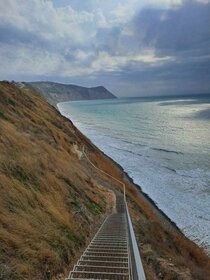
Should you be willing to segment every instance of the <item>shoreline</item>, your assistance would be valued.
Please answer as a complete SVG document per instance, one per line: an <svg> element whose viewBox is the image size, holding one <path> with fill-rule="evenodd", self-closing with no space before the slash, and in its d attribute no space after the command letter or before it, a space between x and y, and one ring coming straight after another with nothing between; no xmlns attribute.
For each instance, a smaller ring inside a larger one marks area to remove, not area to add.
<svg viewBox="0 0 210 280"><path fill-rule="evenodd" d="M66 116L59 108L59 104L65 103L69 103L69 101L65 102L60 102L56 104L56 108L59 112L59 113L70 121L71 121L78 131L86 137L91 143L93 145L99 150L102 155L112 161L120 170L125 176L128 181L134 186L138 193L140 197L144 199L154 208L158 215L160 215L163 220L164 224L166 221L168 225L172 227L190 241L192 242L201 249L203 249L206 255L210 258L210 248L208 247L200 246L200 244L196 243L195 240L191 239L183 232L181 228L179 228L177 224L165 213L147 193L143 191L141 186L134 182L134 179L130 177L130 176L122 166L116 161L111 157L101 150L97 145L93 143L91 139L78 128L71 119Z"/></svg>
<svg viewBox="0 0 210 280"><path fill-rule="evenodd" d="M139 196L147 201L155 210L157 214L161 216L161 219L163 219L163 222L168 224L171 228L172 226L171 230L175 230L177 231L185 238L189 241L192 242L201 249L204 250L205 253L210 260L210 248L208 249L205 248L196 243L195 241L191 239L186 235L182 231L174 221L170 219L170 217L160 208L158 206L152 198L146 193L142 190L141 186L135 183L134 181L119 163L106 154L93 143L90 138L89 138L85 135L92 144L97 147L97 148L103 155L105 157L112 161L121 171L132 185L134 186L137 191ZM83 134L79 129L75 126L80 132L81 133Z"/></svg>
<svg viewBox="0 0 210 280"><path fill-rule="evenodd" d="M157 208L140 190L137 186L133 184L131 179L117 163L103 153L83 134L72 124L70 112L69 118L62 116L56 108L47 102L35 92L19 88L11 83L1 82L0 87L2 94L0 103L2 136L1 151L1 210L3 214L0 235L2 251L0 269L7 278L42 279L46 278L46 274L50 269L52 279L59 279L65 277L76 261L82 251L86 250L86 245L100 225L107 212L112 210L114 198L112 191L123 193L125 183L126 189L126 198L137 242L146 276L148 280L168 279L199 280L209 280L210 272L210 260L202 249L185 237ZM82 156L84 151L86 156Z"/></svg>

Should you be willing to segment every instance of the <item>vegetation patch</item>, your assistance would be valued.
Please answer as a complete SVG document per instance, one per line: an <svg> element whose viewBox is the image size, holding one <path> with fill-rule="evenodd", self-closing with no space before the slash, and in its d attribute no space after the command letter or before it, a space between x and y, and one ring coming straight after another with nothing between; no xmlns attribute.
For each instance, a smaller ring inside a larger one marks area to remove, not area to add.
<svg viewBox="0 0 210 280"><path fill-rule="evenodd" d="M90 202L86 204L86 207L95 215L100 215L102 212L102 208L99 204L92 202Z"/></svg>
<svg viewBox="0 0 210 280"><path fill-rule="evenodd" d="M76 245L81 246L79 245L83 244L82 237L79 236L69 230L66 232L66 234L67 238L73 241Z"/></svg>
<svg viewBox="0 0 210 280"><path fill-rule="evenodd" d="M16 167L12 170L12 176L17 180L23 184L27 184L26 183L28 180L29 179L28 176L22 168L23 167L18 166Z"/></svg>
<svg viewBox="0 0 210 280"><path fill-rule="evenodd" d="M3 280L23 280L24 278L18 275L13 271L11 269L8 265L4 264L0 264L0 279Z"/></svg>
<svg viewBox="0 0 210 280"><path fill-rule="evenodd" d="M1 112L0 113L0 119L5 120L7 120L6 116Z"/></svg>
<svg viewBox="0 0 210 280"><path fill-rule="evenodd" d="M15 106L16 104L14 100L10 99L8 101L10 105Z"/></svg>
<svg viewBox="0 0 210 280"><path fill-rule="evenodd" d="M76 244L74 245L78 245L78 246L82 244L83 242L82 238L83 240L83 238L80 234L80 236L76 234L75 233L75 232L65 225L64 224L61 228L64 236L69 240L73 241Z"/></svg>
<svg viewBox="0 0 210 280"><path fill-rule="evenodd" d="M73 205L78 208L80 207L80 202L77 196L75 194L73 195L69 198L69 202Z"/></svg>

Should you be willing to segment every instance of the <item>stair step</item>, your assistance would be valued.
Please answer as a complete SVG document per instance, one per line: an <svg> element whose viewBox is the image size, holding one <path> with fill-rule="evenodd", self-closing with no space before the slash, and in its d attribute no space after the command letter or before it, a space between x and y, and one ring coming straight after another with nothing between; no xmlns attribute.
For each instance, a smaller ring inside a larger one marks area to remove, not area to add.
<svg viewBox="0 0 210 280"><path fill-rule="evenodd" d="M129 241L128 237L127 222L126 215L124 211L125 207L124 208L123 196L122 199L122 204L117 201L117 211L122 211L113 214L108 217L105 221L100 229L92 240L87 248L74 267L73 271L70 272L69 277L65 280L129 280L129 261L128 248Z"/></svg>
<svg viewBox="0 0 210 280"><path fill-rule="evenodd" d="M99 238L95 239L94 238L93 242L103 243L114 244L114 243L117 244L127 244L127 240L112 239L97 239Z"/></svg>
<svg viewBox="0 0 210 280"><path fill-rule="evenodd" d="M111 279L124 280L128 280L129 278L129 277L128 273L117 273L99 272L90 272L76 271L72 271L70 274L70 278L73 278L73 280L76 276L76 278L91 279Z"/></svg>
<svg viewBox="0 0 210 280"><path fill-rule="evenodd" d="M85 265L102 266L106 266L123 267L128 268L128 262L115 261L93 260L79 260L78 263L78 265Z"/></svg>
<svg viewBox="0 0 210 280"><path fill-rule="evenodd" d="M124 257L128 256L128 253L119 253L103 252L86 252L85 251L84 256L100 256L113 257L118 256L116 257L120 256L118 257Z"/></svg>
<svg viewBox="0 0 210 280"><path fill-rule="evenodd" d="M128 262L128 257L115 257L99 256L83 256L85 255L81 256L81 260L104 260L102 261L107 260L114 261L118 260L116 261L121 261Z"/></svg>
<svg viewBox="0 0 210 280"><path fill-rule="evenodd" d="M127 250L127 245L123 246L113 246L115 245L111 246L113 245L109 246L107 245L103 245L97 244L99 245L94 245L90 244L88 248L93 249L110 249L110 248L114 250L117 249Z"/></svg>
<svg viewBox="0 0 210 280"><path fill-rule="evenodd" d="M112 247L108 248L94 247L96 248L89 247L85 250L88 251L89 251L93 252L91 251L98 252L119 252L123 253L127 252L127 248L123 249L115 248L113 249Z"/></svg>
<svg viewBox="0 0 210 280"><path fill-rule="evenodd" d="M113 253L111 252L116 253L125 253L127 252L127 248L125 249L121 249L117 248L119 249L107 248L92 248L88 247L86 251L87 252L108 252Z"/></svg>
<svg viewBox="0 0 210 280"><path fill-rule="evenodd" d="M128 268L124 267L105 266L101 266L85 265L76 265L74 269L74 271L82 271L89 272L93 271L98 272L102 272L119 273L128 273Z"/></svg>
<svg viewBox="0 0 210 280"><path fill-rule="evenodd" d="M95 243L103 244L104 243L113 245L111 244L121 244L126 245L128 243L125 239L125 241L117 240L118 239L114 240L109 240L105 239L101 240L97 239L92 241Z"/></svg>
<svg viewBox="0 0 210 280"><path fill-rule="evenodd" d="M115 244L120 245L120 244L124 245L127 244L127 241L120 241L119 240L117 241L102 240L104 241L97 240L94 240L90 243L93 244L91 243L100 244Z"/></svg>

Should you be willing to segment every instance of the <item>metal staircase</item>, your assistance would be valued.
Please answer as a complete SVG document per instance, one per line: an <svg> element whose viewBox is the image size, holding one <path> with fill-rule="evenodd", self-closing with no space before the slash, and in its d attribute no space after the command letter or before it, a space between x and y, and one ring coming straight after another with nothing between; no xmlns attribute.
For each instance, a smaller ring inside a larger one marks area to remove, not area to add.
<svg viewBox="0 0 210 280"><path fill-rule="evenodd" d="M142 277L135 277L132 268L133 267L132 262L131 237L129 230L129 221L128 221L126 205L123 196L117 196L117 201L116 205L117 211L106 218L106 219L87 248L74 267L73 271L70 272L69 277L65 280L78 279L100 279L125 280L134 279L145 280L144 272Z"/></svg>

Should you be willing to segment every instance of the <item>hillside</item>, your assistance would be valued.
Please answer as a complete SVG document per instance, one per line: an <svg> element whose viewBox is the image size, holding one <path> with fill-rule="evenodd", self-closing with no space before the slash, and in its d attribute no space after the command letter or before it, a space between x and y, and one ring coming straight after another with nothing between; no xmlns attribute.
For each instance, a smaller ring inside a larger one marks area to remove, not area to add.
<svg viewBox="0 0 210 280"><path fill-rule="evenodd" d="M0 82L0 245L0 279L5 280L27 280L63 279L85 247L87 243L97 230L105 215L113 209L115 200L114 191L122 192L121 186L92 167L82 153L83 149L94 164L118 179L126 182L127 198L142 257L146 275L148 280L164 279L168 280L183 279L208 280L210 273L210 260L199 247L185 237L154 205L132 182L119 166L100 151L83 135L76 128L69 120L59 114L59 112L36 93L27 89L18 87L8 82Z"/></svg>
<svg viewBox="0 0 210 280"><path fill-rule="evenodd" d="M75 85L71 85L49 82L26 82L28 83L23 83L25 86L30 88L40 93L48 102L54 106L58 103L60 102L80 100L84 100L105 99L111 99L116 98L112 93L102 86L88 88Z"/></svg>

